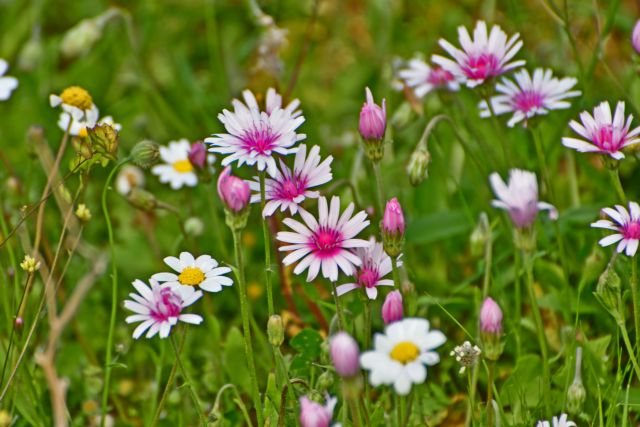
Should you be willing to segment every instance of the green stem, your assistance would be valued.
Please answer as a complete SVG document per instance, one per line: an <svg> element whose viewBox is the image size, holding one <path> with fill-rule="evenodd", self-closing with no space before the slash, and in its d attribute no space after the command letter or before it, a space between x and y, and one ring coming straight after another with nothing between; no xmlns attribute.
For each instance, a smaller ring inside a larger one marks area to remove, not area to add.
<svg viewBox="0 0 640 427"><path fill-rule="evenodd" d="M270 317L274 314L274 310L273 293L271 279L271 244L267 219L263 214L266 203L266 198L265 173L263 170L259 175L260 182L261 204L261 210L260 214L262 221L263 237L265 257L265 276L268 305L268 311Z"/></svg>
<svg viewBox="0 0 640 427"><path fill-rule="evenodd" d="M344 317L341 306L339 301L339 297L337 293L337 286L334 281L332 283L334 300L336 308L336 313L338 318L339 328L341 331L345 331L345 327L346 323L345 322Z"/></svg>
<svg viewBox="0 0 640 427"><path fill-rule="evenodd" d="M609 170L610 177L616 191L617 195L621 201L626 203L627 200L626 195L621 183L619 175L619 171L617 167Z"/></svg>
<svg viewBox="0 0 640 427"><path fill-rule="evenodd" d="M483 286L483 295L482 293L483 300L487 298L489 289L491 276L492 256L492 239L488 238L484 246L484 259L485 267L484 265Z"/></svg>
<svg viewBox="0 0 640 427"><path fill-rule="evenodd" d="M546 192L549 198L549 202L553 204L555 203L555 198L553 188L551 184L551 178L544 151L541 132L539 127L531 130L532 137L534 142L537 158L539 165L541 174L546 188Z"/></svg>
<svg viewBox="0 0 640 427"><path fill-rule="evenodd" d="M238 289L241 308L241 312L244 336L244 345L249 371L251 386L251 392L256 412L259 427L264 426L264 421L263 412L258 385L251 339L250 318L250 308L248 303L245 279L245 275L241 249L241 230L233 229L232 231L234 246L235 264L236 262Z"/></svg>
<svg viewBox="0 0 640 427"><path fill-rule="evenodd" d="M487 420L487 426L493 426L493 411L492 404L493 396L494 378L495 362L489 360L488 367L487 400L486 404Z"/></svg>
<svg viewBox="0 0 640 427"><path fill-rule="evenodd" d="M391 258L392 270L392 276L395 284L394 288L400 290L401 288L401 282L399 273L397 265L397 259Z"/></svg>
<svg viewBox="0 0 640 427"><path fill-rule="evenodd" d="M396 401L397 423L397 427L405 427L403 423L404 419L405 406L406 404L405 396L396 395L397 400Z"/></svg>
<svg viewBox="0 0 640 427"><path fill-rule="evenodd" d="M533 314L536 328L536 333L540 348L542 360L543 372L543 376L542 380L544 389L543 392L543 398L545 409L547 416L550 412L550 371L548 357L548 349L540 310L538 306L534 288L533 267L533 260L531 254L527 252L523 254L527 278L527 285L530 301L531 299L531 310Z"/></svg>
<svg viewBox="0 0 640 427"><path fill-rule="evenodd" d="M498 134L498 137L500 141L503 152L504 161L505 166L508 167L515 164L512 161L510 150L508 143L495 113L493 106L491 102L491 98L488 94L484 96L484 98L489 110L493 127Z"/></svg>
<svg viewBox="0 0 640 427"><path fill-rule="evenodd" d="M382 182L379 163L372 163L376 183L377 199L377 209L381 218L384 213L384 198Z"/></svg>
<svg viewBox="0 0 640 427"><path fill-rule="evenodd" d="M361 424L360 420L360 416L358 408L357 400L353 397L349 397L345 396L346 401L347 400L349 408L351 413L352 421L352 425L355 427L360 427Z"/></svg>
<svg viewBox="0 0 640 427"><path fill-rule="evenodd" d="M105 426L112 365L112 352L117 310L118 304L118 282L114 236L107 203L107 194L112 180L119 168L129 161L131 157L127 157L115 165L108 176L102 191L102 209L108 232L108 239L110 248L112 289L111 296L112 297L109 327L107 342L105 364L105 375L103 389L101 408L101 427Z"/></svg>
<svg viewBox="0 0 640 427"><path fill-rule="evenodd" d="M366 293L363 288L364 321L364 339L363 341L365 350L370 348L371 331L372 329L371 308L371 303Z"/></svg>
<svg viewBox="0 0 640 427"><path fill-rule="evenodd" d="M572 207L576 208L580 206L580 199L575 157L573 150L567 150L566 154L565 154L567 162L568 179L570 191L570 198Z"/></svg>
<svg viewBox="0 0 640 427"><path fill-rule="evenodd" d="M202 406L200 401L193 387L193 384L181 360L180 351L173 335L170 335L170 341L173 349L175 353L175 357L184 380L185 381L195 408L198 413L199 418L202 426L207 426L207 420L202 410Z"/></svg>
<svg viewBox="0 0 640 427"><path fill-rule="evenodd" d="M477 374L478 366L474 364L473 370L467 369L468 389L468 411L466 415L465 426L468 426L475 422L475 411L474 413L475 405L475 392L477 381Z"/></svg>
<svg viewBox="0 0 640 427"><path fill-rule="evenodd" d="M176 358L173 364L166 384L156 409L154 412L154 416L151 423L151 427L155 427L157 424L165 402L175 378L176 373L178 365L178 358ZM186 339L187 331L186 327L181 338L179 352L182 353ZM163 354L164 352L164 346L163 348ZM160 381L160 378L157 379Z"/></svg>
<svg viewBox="0 0 640 427"><path fill-rule="evenodd" d="M636 350L640 348L640 310L638 298L638 289L637 266L637 261L634 255L631 259L632 269L630 285L632 293L633 305L634 322L635 330L635 346Z"/></svg>
<svg viewBox="0 0 640 427"><path fill-rule="evenodd" d="M637 377L640 381L640 367L636 358L633 346L631 344L625 324L623 319L619 319L617 322L622 334L625 345L636 374Z"/></svg>

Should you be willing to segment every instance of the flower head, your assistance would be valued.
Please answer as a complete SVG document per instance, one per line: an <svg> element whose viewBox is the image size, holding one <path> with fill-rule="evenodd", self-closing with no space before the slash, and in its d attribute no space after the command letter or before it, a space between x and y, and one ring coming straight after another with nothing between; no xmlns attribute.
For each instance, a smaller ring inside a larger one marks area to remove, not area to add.
<svg viewBox="0 0 640 427"><path fill-rule="evenodd" d="M636 52L636 53L640 54L640 20L638 20L635 25L633 29L631 41L632 42L632 46Z"/></svg>
<svg viewBox="0 0 640 427"><path fill-rule="evenodd" d="M337 402L337 398L331 397L327 394L326 397L326 403L324 406L304 396L300 398L300 422L303 427L329 427L333 414L334 409Z"/></svg>
<svg viewBox="0 0 640 427"><path fill-rule="evenodd" d="M421 384L426 380L427 372L425 365L432 366L438 363L440 359L439 354L432 350L442 345L446 340L444 334L437 330L431 330L428 320L417 318L407 318L386 326L384 334L375 334L374 350L364 352L360 358L361 366L365 369L370 370L369 381L374 387L384 384L393 386L398 395L408 395L413 384Z"/></svg>
<svg viewBox="0 0 640 427"><path fill-rule="evenodd" d="M194 314L182 314L183 309L192 304L202 296L202 291L197 291L192 287L176 287L168 284L160 285L153 279L149 279L150 287L140 280L136 280L132 283L138 293L129 293L131 300L125 300L124 307L137 314L129 316L124 320L128 323L141 322L133 332L133 338L137 339L146 331L146 338L151 338L159 333L161 339L168 337L171 329L179 321L194 324L200 324L203 320L201 316Z"/></svg>
<svg viewBox="0 0 640 427"><path fill-rule="evenodd" d="M366 240L354 238L370 223L365 212L360 210L353 218L354 204L350 203L344 211L340 214L340 197L334 196L331 200L330 207L325 197L319 197L318 202L319 215L317 219L301 207L299 211L304 223L300 222L291 218L285 218L282 222L294 231L277 232L277 240L288 244L278 250L290 252L283 260L283 265L289 265L298 262L294 270L294 274L299 274L308 269L307 281L313 281L321 270L324 277L334 282L338 279L338 273L340 269L349 276L355 272L354 266L359 266L361 262L360 258L350 251L354 249L367 247L371 244Z"/></svg>
<svg viewBox="0 0 640 427"><path fill-rule="evenodd" d="M500 94L491 98L491 105L496 115L508 113L514 113L507 123L510 128L523 120L526 127L528 119L538 115L546 115L549 110L565 109L570 107L570 103L564 99L579 96L582 92L569 90L577 84L577 79L569 77L559 79L553 76L551 70L539 68L530 75L528 70L523 69L515 73L515 82L506 78L496 85L496 91ZM481 101L479 106L481 117L491 117L491 112L486 101Z"/></svg>
<svg viewBox="0 0 640 427"><path fill-rule="evenodd" d="M494 25L488 34L486 22L482 21L477 21L472 40L467 29L463 25L458 28L459 42L463 50L457 48L444 39L440 39L438 44L450 54L453 60L437 55L432 55L432 61L451 73L459 82L465 82L468 87L472 88L483 83L487 80L500 75L525 64L524 59L510 62L523 45L517 33L508 39L506 34L499 26Z"/></svg>
<svg viewBox="0 0 640 427"><path fill-rule="evenodd" d="M40 261L38 261L33 257L29 255L25 255L25 256L24 260L20 263L20 267L25 271L29 273L33 273L38 270L39 270L40 266Z"/></svg>
<svg viewBox="0 0 640 427"><path fill-rule="evenodd" d="M576 423L568 420L567 414L561 414L559 418L554 416L552 420L552 425L549 421L543 420L545 421L538 421L535 427L576 427Z"/></svg>
<svg viewBox="0 0 640 427"><path fill-rule="evenodd" d="M344 378L350 378L356 376L359 372L360 367L359 362L359 348L357 342L350 335L345 332L339 332L330 339L330 354L332 362L338 374Z"/></svg>
<svg viewBox="0 0 640 427"><path fill-rule="evenodd" d="M429 93L437 89L445 88L451 91L455 91L459 90L459 84L454 75L440 66L430 66L421 59L414 58L407 63L406 67L398 71L398 76L408 87L412 89L418 98L422 98Z"/></svg>
<svg viewBox="0 0 640 427"><path fill-rule="evenodd" d="M383 245L377 241L373 237L369 240L370 245L356 249L356 255L360 261L359 265L354 275L355 282L337 286L337 295L340 296L355 289L362 288L370 299L376 299L378 293L377 286L394 286L393 280L383 278L392 271L392 260L384 251Z"/></svg>
<svg viewBox="0 0 640 427"><path fill-rule="evenodd" d="M8 100L10 98L12 91L18 87L18 80L14 77L8 76L4 76L9 67L9 65L4 59L0 59L0 101Z"/></svg>
<svg viewBox="0 0 640 427"><path fill-rule="evenodd" d="M209 255L201 255L196 258L189 252L182 252L179 257L168 256L163 261L178 274L165 272L154 274L152 278L160 283L164 283L174 286L183 286L198 287L204 291L213 292L220 292L224 286L232 286L233 280L225 275L232 270L228 267L220 267L218 262Z"/></svg>
<svg viewBox="0 0 640 427"><path fill-rule="evenodd" d="M613 158L619 160L625 157L622 151L626 147L640 142L640 127L630 130L633 117L628 115L625 122L625 104L621 101L617 103L615 114L612 116L609 103L605 101L594 108L593 116L586 111L580 113L581 124L574 120L569 123L570 127L584 139L580 139L568 137L563 137L562 142L564 146L575 149L580 152L594 152L609 155Z"/></svg>
<svg viewBox="0 0 640 427"><path fill-rule="evenodd" d="M405 224L403 211L401 205L395 197L388 201L387 202L383 216L382 227L383 231L390 234L395 233L404 234L405 230Z"/></svg>
<svg viewBox="0 0 640 427"><path fill-rule="evenodd" d="M86 127L93 127L98 119L98 113L97 108L94 104L91 96L88 91L78 86L72 86L63 90L60 95L50 95L50 105L53 107L61 106L64 112L68 113L74 121L83 121Z"/></svg>
<svg viewBox="0 0 640 427"><path fill-rule="evenodd" d="M243 91L244 103L234 98L232 102L235 111L224 110L218 117L225 127L228 133L217 134L204 140L211 145L210 151L226 155L221 164L225 166L235 161L241 166L245 164L252 165L256 164L259 171L267 170L270 176L275 176L277 172L276 162L273 154L286 155L295 152L295 144L299 141L306 138L306 135L296 133L296 130L305 120L300 111L296 110L299 105L299 100L294 100L286 107L282 109L282 97L270 88L266 98L266 111L261 111L257 101L252 92L248 90Z"/></svg>
<svg viewBox="0 0 640 427"><path fill-rule="evenodd" d="M519 228L526 228L532 225L536 217L539 210L548 210L551 219L557 219L557 209L548 203L538 201L538 187L535 173L517 169L512 169L509 173L509 180L507 186L497 172L490 175L490 182L495 194L499 199L491 201L493 206L502 209L507 210L515 226Z"/></svg>
<svg viewBox="0 0 640 427"><path fill-rule="evenodd" d="M116 178L116 188L119 193L123 195L128 195L130 191L134 188L139 187L143 187L145 182L145 178L144 174L140 168L136 166L132 165L125 165L119 172Z"/></svg>
<svg viewBox="0 0 640 427"><path fill-rule="evenodd" d="M193 165L189 159L189 154L191 147L189 141L185 139L177 141L171 141L168 146L160 146L160 156L164 163L156 165L151 169L152 173L159 176L160 183L169 183L172 189L179 189L184 185L192 187L196 185L198 181Z"/></svg>
<svg viewBox="0 0 640 427"><path fill-rule="evenodd" d="M375 104L372 93L368 87L365 87L366 101L363 105L360 113L359 128L359 132L364 140L372 140L381 141L384 137L386 129L386 102L383 98L381 106Z"/></svg>
<svg viewBox="0 0 640 427"><path fill-rule="evenodd" d="M391 324L391 323L402 320L403 316L403 301L402 294L397 290L388 293L382 306L381 314L385 325Z"/></svg>
<svg viewBox="0 0 640 427"><path fill-rule="evenodd" d="M59 128L64 131L69 130L69 134L73 136L88 137L88 129L92 128L97 125L109 125L119 132L122 128L121 124L115 122L112 116L106 116L99 120L99 112L98 108L94 106L94 107L86 112L85 116L79 119L75 119L69 114L65 112L60 113L59 118L57 123Z"/></svg>
<svg viewBox="0 0 640 427"><path fill-rule="evenodd" d="M188 154L188 158L192 165L200 169L202 169L206 166L207 162L207 150L203 142L198 141L191 144L191 148Z"/></svg>
<svg viewBox="0 0 640 427"><path fill-rule="evenodd" d="M461 366L459 373L463 374L466 368L476 365L478 361L481 353L481 349L476 345L471 345L470 341L465 341L462 345L456 346L453 351L451 351L450 355L455 357L457 362L459 362Z"/></svg>
<svg viewBox="0 0 640 427"><path fill-rule="evenodd" d="M310 189L332 181L331 164L333 157L329 156L321 162L319 146L313 146L307 155L307 145L301 144L295 156L293 171L280 158L280 167L274 176L265 180L265 197L267 201L262 216L271 216L278 208L282 211L289 210L292 215L297 213L300 204L307 198L318 198L320 193ZM251 197L251 203L261 202L260 185L258 178L250 183L250 188L255 192Z"/></svg>
<svg viewBox="0 0 640 427"><path fill-rule="evenodd" d="M487 297L483 303L480 314L480 328L483 333L501 334L502 330L502 322L503 314L498 304L491 298Z"/></svg>
<svg viewBox="0 0 640 427"><path fill-rule="evenodd" d="M605 219L599 220L591 224L592 227L612 230L616 232L600 240L599 244L604 247L617 243L617 253L625 252L627 256L635 256L640 239L640 206L635 202L629 202L629 211L620 205L615 205L615 209L611 208L605 208L601 210L615 222Z"/></svg>
<svg viewBox="0 0 640 427"><path fill-rule="evenodd" d="M228 165L220 174L217 184L217 190L219 195L228 210L238 213L244 210L249 205L250 193L249 184L245 181L235 176L231 175L231 169Z"/></svg>

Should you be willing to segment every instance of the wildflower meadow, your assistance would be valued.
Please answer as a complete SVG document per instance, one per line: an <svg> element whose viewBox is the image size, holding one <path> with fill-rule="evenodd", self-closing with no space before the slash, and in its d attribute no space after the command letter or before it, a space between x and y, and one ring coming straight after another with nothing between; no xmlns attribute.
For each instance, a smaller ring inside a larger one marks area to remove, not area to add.
<svg viewBox="0 0 640 427"><path fill-rule="evenodd" d="M640 229L640 4L627 0L232 0L136 1L0 0L0 426L129 426L368 427L463 426L599 427L640 426L640 301L638 275Z"/></svg>

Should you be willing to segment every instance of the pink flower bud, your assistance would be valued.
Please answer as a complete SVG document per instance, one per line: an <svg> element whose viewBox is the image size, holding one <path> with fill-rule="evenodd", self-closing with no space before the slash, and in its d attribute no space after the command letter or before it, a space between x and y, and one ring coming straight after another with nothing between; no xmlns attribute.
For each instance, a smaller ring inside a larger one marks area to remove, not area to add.
<svg viewBox="0 0 640 427"><path fill-rule="evenodd" d="M403 319L403 300L402 296L400 292L396 290L389 293L386 297L382 307L382 317L385 324L386 325Z"/></svg>
<svg viewBox="0 0 640 427"><path fill-rule="evenodd" d="M403 212L402 208L397 199L395 197L387 202L384 214L383 219L382 225L384 232L391 234L397 233L403 235L405 231L405 224Z"/></svg>
<svg viewBox="0 0 640 427"><path fill-rule="evenodd" d="M500 334L502 330L502 321L503 315L502 311L496 302L488 296L483 303L480 314L480 325L482 333Z"/></svg>
<svg viewBox="0 0 640 427"><path fill-rule="evenodd" d="M344 332L339 332L330 339L330 353L332 362L338 374L344 378L348 378L356 376L359 371L359 348L357 342L348 334Z"/></svg>
<svg viewBox="0 0 640 427"><path fill-rule="evenodd" d="M368 86L366 89L366 101L363 106L360 113L359 127L359 131L363 139L368 140L382 140L384 136L386 128L386 104L384 98L381 107L374 103L372 94Z"/></svg>
<svg viewBox="0 0 640 427"><path fill-rule="evenodd" d="M327 402L324 406L316 402L309 399L305 396L300 398L300 422L303 427L329 427L333 414L334 407L337 402L337 398L330 398L327 394Z"/></svg>
<svg viewBox="0 0 640 427"><path fill-rule="evenodd" d="M24 321L22 317L16 317L15 322L15 328L20 329L23 327L24 323Z"/></svg>
<svg viewBox="0 0 640 427"><path fill-rule="evenodd" d="M638 20L635 25L632 34L631 42L634 49L639 55L640 53L640 20Z"/></svg>
<svg viewBox="0 0 640 427"><path fill-rule="evenodd" d="M188 158L191 163L198 168L201 169L205 168L207 157L207 150L203 142L197 141L192 144L190 150L188 154Z"/></svg>
<svg viewBox="0 0 640 427"><path fill-rule="evenodd" d="M238 213L245 209L249 205L250 193L249 185L243 180L235 176L231 175L231 170L228 165L221 173L218 180L217 187L218 193L226 207L231 211Z"/></svg>

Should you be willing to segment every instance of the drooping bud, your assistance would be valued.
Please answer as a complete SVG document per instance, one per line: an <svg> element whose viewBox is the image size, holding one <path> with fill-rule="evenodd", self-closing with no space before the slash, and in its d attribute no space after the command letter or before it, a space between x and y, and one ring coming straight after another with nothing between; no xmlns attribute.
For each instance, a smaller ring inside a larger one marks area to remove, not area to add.
<svg viewBox="0 0 640 427"><path fill-rule="evenodd" d="M403 319L404 312L403 309L403 300L402 295L399 291L395 290L388 293L382 306L382 317L385 324L386 325Z"/></svg>
<svg viewBox="0 0 640 427"><path fill-rule="evenodd" d="M132 159L133 163L140 167L145 169L149 168L155 164L158 160L160 156L159 147L157 143L147 140L143 140L136 144L131 151L130 155Z"/></svg>
<svg viewBox="0 0 640 427"><path fill-rule="evenodd" d="M379 162L382 158L384 153L383 142L386 129L386 101L383 99L381 106L375 104L372 93L368 87L366 89L366 101L361 109L359 123L359 132L363 139L365 146L365 151L368 157L375 163Z"/></svg>
<svg viewBox="0 0 640 427"><path fill-rule="evenodd" d="M632 45L635 51L639 54L640 54L640 20L638 20L635 25L632 34L632 40L631 38Z"/></svg>
<svg viewBox="0 0 640 427"><path fill-rule="evenodd" d="M360 367L359 362L359 348L357 343L350 335L345 332L339 332L332 337L330 341L330 353L332 362L338 374L344 378L351 378L358 375Z"/></svg>
<svg viewBox="0 0 640 427"><path fill-rule="evenodd" d="M429 151L424 148L418 148L411 154L406 171L410 182L413 186L417 186L423 182L428 176L428 166L431 159Z"/></svg>
<svg viewBox="0 0 640 427"><path fill-rule="evenodd" d="M384 250L391 258L395 258L401 254L404 242L405 226L404 214L401 205L395 197L387 202L381 226Z"/></svg>
<svg viewBox="0 0 640 427"><path fill-rule="evenodd" d="M619 322L623 319L620 305L621 303L621 280L614 268L613 261L608 264L606 270L599 276L595 294L600 303L607 309L617 322Z"/></svg>
<svg viewBox="0 0 640 427"><path fill-rule="evenodd" d="M127 196L127 199L131 205L141 210L148 212L153 212L158 206L158 202L153 194L141 188L133 187Z"/></svg>
<svg viewBox="0 0 640 427"><path fill-rule="evenodd" d="M567 392L567 406L568 412L574 415L577 415L581 413L586 397L586 390L582 382L581 375L582 347L577 347L576 350L575 373L573 381Z"/></svg>
<svg viewBox="0 0 640 427"><path fill-rule="evenodd" d="M267 327L268 337L269 341L272 346L277 347L281 346L284 341L284 326L283 321L281 316L277 315L271 315L268 321Z"/></svg>
<svg viewBox="0 0 640 427"><path fill-rule="evenodd" d="M202 141L195 141L191 146L188 156L189 161L196 167L200 169L204 169L206 165L207 157L208 153L206 147Z"/></svg>
<svg viewBox="0 0 640 427"><path fill-rule="evenodd" d="M480 324L481 336L484 348L484 352L487 359L495 361L502 355L503 345L501 341L503 313L498 304L491 298L487 297L483 303L480 314Z"/></svg>
<svg viewBox="0 0 640 427"><path fill-rule="evenodd" d="M20 267L25 271L29 273L33 273L38 270L39 270L40 266L40 261L36 261L36 259L29 255L26 255L24 259L20 264Z"/></svg>

